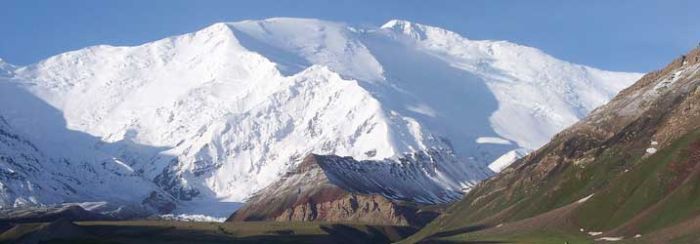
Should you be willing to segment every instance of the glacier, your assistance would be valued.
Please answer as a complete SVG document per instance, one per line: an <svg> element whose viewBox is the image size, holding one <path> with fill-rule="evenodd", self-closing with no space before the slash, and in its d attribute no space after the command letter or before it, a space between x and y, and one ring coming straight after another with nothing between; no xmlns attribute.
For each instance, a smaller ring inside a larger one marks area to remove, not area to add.
<svg viewBox="0 0 700 244"><path fill-rule="evenodd" d="M194 216L213 215L228 216L234 209L212 214L208 203L233 203L213 205L233 208L292 168L310 153L353 158L342 162L345 168L400 170L399 163L410 164L414 182L398 184L391 174L375 172L370 176L377 184L406 189L418 201L437 203L454 200L471 187L516 159L544 144L560 130L572 124L634 82L642 74L607 71L559 60L537 49L505 41L471 40L445 29L394 19L377 28L359 28L347 24L313 19L273 18L216 24L195 32L128 47L100 45L60 54L31 65L19 67L0 62L0 129L14 135L0 150L0 166L4 172L21 172L21 179L3 178L1 193L2 206L87 201L104 201L140 204L148 202L160 211ZM34 158L9 164L6 158ZM174 202L174 209L163 202ZM26 167L37 168L28 173Z"/></svg>

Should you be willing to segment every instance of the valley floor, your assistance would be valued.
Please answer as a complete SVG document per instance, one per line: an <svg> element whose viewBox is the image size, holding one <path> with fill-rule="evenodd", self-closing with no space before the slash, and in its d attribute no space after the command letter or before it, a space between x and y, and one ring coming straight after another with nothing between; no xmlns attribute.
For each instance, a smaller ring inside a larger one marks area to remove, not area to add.
<svg viewBox="0 0 700 244"><path fill-rule="evenodd" d="M531 228L521 226L517 223L500 226L474 226L451 231L441 232L429 237L416 240L408 237L416 232L416 228L404 226L376 226L319 222L245 222L235 223L164 221L93 221L73 222L61 220L43 223L27 223L10 226L5 225L0 236L0 243L177 243L393 243L397 242L408 243L555 243L696 243L700 238L700 234L693 231L700 222L700 218L695 220L637 238L628 238L621 240L603 240L572 229L565 225L560 228L544 228L535 224ZM675 238L668 239L669 235Z"/></svg>
<svg viewBox="0 0 700 244"><path fill-rule="evenodd" d="M315 222L291 222L287 223L273 222L257 222L235 223L161 221L104 221L74 222L57 220L49 223L33 223L19 224L4 231L0 237L1 243L145 243L258 243L389 243L398 241L414 233L418 229L404 226L372 226L352 224L325 223Z"/></svg>

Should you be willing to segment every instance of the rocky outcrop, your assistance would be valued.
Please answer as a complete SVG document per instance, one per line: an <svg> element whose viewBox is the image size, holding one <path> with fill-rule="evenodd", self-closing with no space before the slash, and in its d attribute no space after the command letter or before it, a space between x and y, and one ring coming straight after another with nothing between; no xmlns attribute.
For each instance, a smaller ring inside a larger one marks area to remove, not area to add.
<svg viewBox="0 0 700 244"><path fill-rule="evenodd" d="M169 197L159 193L153 190L149 196L142 201L142 203L144 206L152 208L156 212L161 214L165 214L170 213L176 208L175 200Z"/></svg>
<svg viewBox="0 0 700 244"><path fill-rule="evenodd" d="M401 214L402 207L387 199L377 194L368 195L362 194L345 194L341 192L338 197L322 202L315 202L312 198L290 208L285 209L283 213L275 218L276 221L309 221L320 220L334 222L359 222L371 224L388 224L405 225L409 224L407 218ZM338 191L342 191L342 189L334 189Z"/></svg>
<svg viewBox="0 0 700 244"><path fill-rule="evenodd" d="M366 192L364 193L348 189L344 184L340 184L328 177L327 173L323 168L325 157L316 155L308 155L298 167L288 173L280 180L256 194L240 209L233 214L227 221L313 221L346 222L369 224L396 225L408 225L419 226L428 222L439 213L435 210L427 210L426 205L422 205L388 198L382 194Z"/></svg>

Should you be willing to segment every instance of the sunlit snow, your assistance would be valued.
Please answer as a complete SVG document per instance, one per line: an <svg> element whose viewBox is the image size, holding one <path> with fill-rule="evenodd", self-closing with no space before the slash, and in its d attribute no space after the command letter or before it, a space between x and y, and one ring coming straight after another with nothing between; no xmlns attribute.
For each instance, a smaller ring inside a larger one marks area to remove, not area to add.
<svg viewBox="0 0 700 244"><path fill-rule="evenodd" d="M30 141L61 166L39 166L55 178L35 177L36 183L49 190L55 179L79 190L85 198L140 202L156 189L161 189L182 200L178 214L192 214L204 206L186 208L187 201L243 202L254 193L277 179L309 153L349 156L359 160L393 160L427 150L438 150L461 164L452 172L432 172L423 177L438 185L467 188L547 142L551 136L575 122L637 79L641 74L604 71L559 60L536 49L504 41L470 40L448 30L399 20L389 21L380 28L359 28L340 23L309 19L275 18L265 20L215 24L199 31L130 47L95 46L60 54L30 66L16 67L0 62L0 111L12 128ZM34 199L15 195L4 195L6 203ZM64 195L57 193L38 201L61 201ZM67 179L66 174L75 177L83 184Z"/></svg>

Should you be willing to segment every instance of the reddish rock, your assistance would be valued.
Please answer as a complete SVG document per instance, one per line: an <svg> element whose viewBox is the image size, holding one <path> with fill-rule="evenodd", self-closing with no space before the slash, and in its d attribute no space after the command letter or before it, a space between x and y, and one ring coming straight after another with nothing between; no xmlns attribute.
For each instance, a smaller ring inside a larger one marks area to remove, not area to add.
<svg viewBox="0 0 700 244"><path fill-rule="evenodd" d="M330 181L319 163L319 155L309 155L293 170L289 172L279 180L250 198L244 206L233 214L227 221L312 221L347 222L369 224L396 225L411 225L418 226L423 225L438 215L437 211L422 209L427 206L390 199L380 194L366 194L344 189Z"/></svg>

